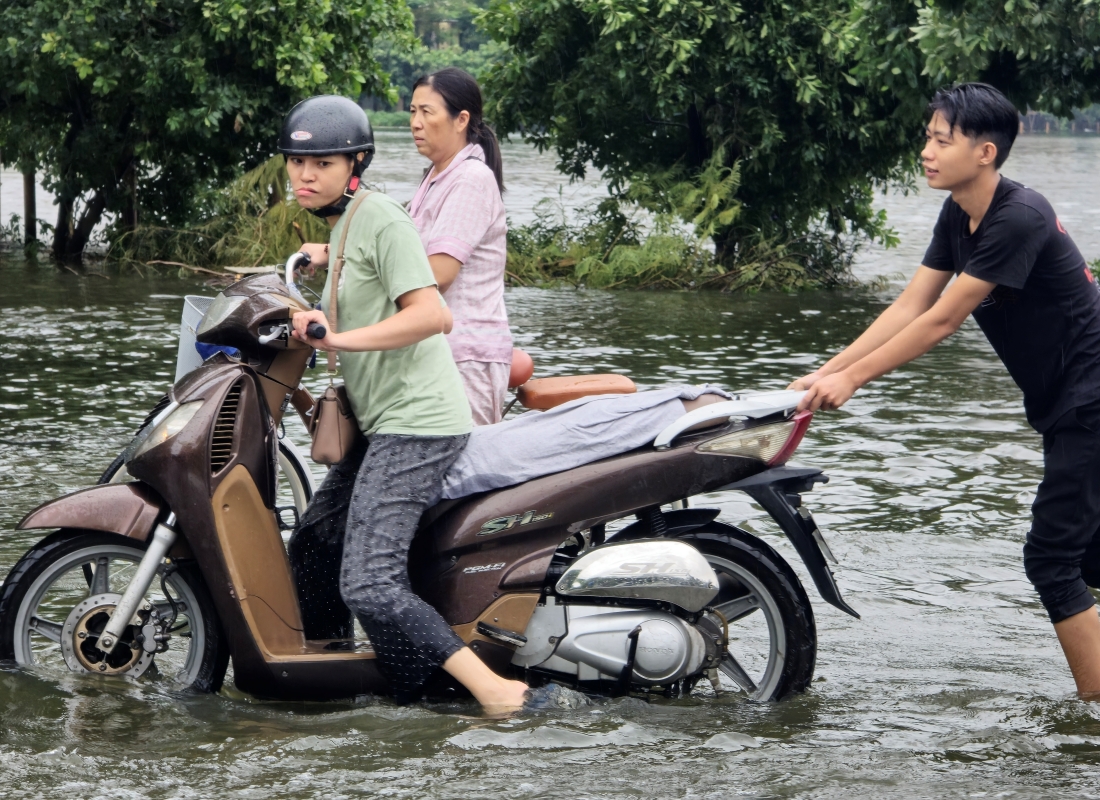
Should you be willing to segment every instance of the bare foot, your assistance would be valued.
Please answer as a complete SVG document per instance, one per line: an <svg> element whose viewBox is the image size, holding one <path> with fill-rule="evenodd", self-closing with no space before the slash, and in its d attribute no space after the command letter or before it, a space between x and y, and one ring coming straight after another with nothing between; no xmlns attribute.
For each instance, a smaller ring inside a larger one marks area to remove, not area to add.
<svg viewBox="0 0 1100 800"><path fill-rule="evenodd" d="M527 685L520 681L510 680L498 675L491 670L467 647L463 647L444 662L443 669L461 682L482 706L486 714L507 716L516 712L523 707Z"/></svg>
<svg viewBox="0 0 1100 800"><path fill-rule="evenodd" d="M508 680L501 680L490 695L478 698L482 705L485 715L496 718L507 717L522 710L528 689L528 685L520 681Z"/></svg>

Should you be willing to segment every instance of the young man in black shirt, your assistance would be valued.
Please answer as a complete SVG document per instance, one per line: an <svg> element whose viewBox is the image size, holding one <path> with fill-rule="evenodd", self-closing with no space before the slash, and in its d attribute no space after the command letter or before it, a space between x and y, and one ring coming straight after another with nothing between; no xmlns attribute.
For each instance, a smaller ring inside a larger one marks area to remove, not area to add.
<svg viewBox="0 0 1100 800"><path fill-rule="evenodd" d="M1028 422L1043 435L1045 472L1033 505L1033 523L1024 547L1024 567L1050 617L1081 696L1100 699L1100 619L1087 586L1100 587L1100 292L1087 264L1043 196L998 174L1018 132L1018 112L1000 92L985 84L971 83L938 93L932 102L922 158L929 187L949 191L921 266L901 295L859 338L821 368L791 384L791 389L808 389L800 407L814 410L839 408L864 384L922 355L952 333L972 314L1022 391Z"/></svg>

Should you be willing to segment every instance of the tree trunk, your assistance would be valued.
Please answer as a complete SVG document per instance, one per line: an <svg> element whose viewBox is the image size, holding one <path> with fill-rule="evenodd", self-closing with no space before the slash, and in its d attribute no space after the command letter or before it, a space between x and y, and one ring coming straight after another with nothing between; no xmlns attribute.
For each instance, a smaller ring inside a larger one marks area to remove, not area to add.
<svg viewBox="0 0 1100 800"><path fill-rule="evenodd" d="M696 104L692 103L687 110L688 148L688 163L693 168L701 168L709 155L702 119Z"/></svg>
<svg viewBox="0 0 1100 800"><path fill-rule="evenodd" d="M137 162L134 158L124 173L122 181L122 190L124 194L124 202L120 217L121 227L124 231L133 232L137 227L138 222L137 199Z"/></svg>
<svg viewBox="0 0 1100 800"><path fill-rule="evenodd" d="M58 196L58 213L52 248L53 258L60 260L66 260L73 227L73 221L72 216L76 198L62 196Z"/></svg>
<svg viewBox="0 0 1100 800"><path fill-rule="evenodd" d="M74 218L75 198L58 198L58 218L52 250L54 258L64 262L79 262L95 227L101 219L106 206L106 198L103 192L97 190L85 207L78 222Z"/></svg>
<svg viewBox="0 0 1100 800"><path fill-rule="evenodd" d="M119 226L124 232L131 233L138 225L138 205L135 188L135 171L133 161L122 174L122 178L119 183L122 190L122 207L119 211Z"/></svg>
<svg viewBox="0 0 1100 800"><path fill-rule="evenodd" d="M712 237L715 245L715 261L727 268L733 266L736 256L736 249L738 241L732 228L728 228L717 231Z"/></svg>
<svg viewBox="0 0 1100 800"><path fill-rule="evenodd" d="M65 260L74 261L79 261L95 227L101 219L106 206L106 195L101 191L96 191L81 215L79 222L75 225L68 244Z"/></svg>
<svg viewBox="0 0 1100 800"><path fill-rule="evenodd" d="M24 243L27 247L37 240L36 232L37 228L36 189L35 171L33 167L23 169L24 210L25 230L24 228L25 239Z"/></svg>

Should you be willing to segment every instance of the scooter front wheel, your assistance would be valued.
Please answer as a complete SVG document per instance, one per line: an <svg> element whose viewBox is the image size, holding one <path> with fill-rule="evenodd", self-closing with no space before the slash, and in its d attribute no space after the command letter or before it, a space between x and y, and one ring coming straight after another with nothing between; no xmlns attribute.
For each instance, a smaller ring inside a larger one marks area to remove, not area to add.
<svg viewBox="0 0 1100 800"><path fill-rule="evenodd" d="M724 688L742 692L752 699L763 701L777 700L806 689L813 677L817 643L813 611L805 591L789 564L767 543L738 528L714 522L694 530L681 538L701 551L719 579L719 592L711 604L726 620L729 632L728 651L719 667Z"/></svg>
<svg viewBox="0 0 1100 800"><path fill-rule="evenodd" d="M168 563L148 591L132 625L128 626L111 654L104 654L95 644L145 552L140 543L115 534L61 529L33 546L10 571L0 592L0 659L49 672L82 672L107 676L143 677L158 676L201 692L216 692L222 686L230 653L209 593L200 573L188 563Z"/></svg>

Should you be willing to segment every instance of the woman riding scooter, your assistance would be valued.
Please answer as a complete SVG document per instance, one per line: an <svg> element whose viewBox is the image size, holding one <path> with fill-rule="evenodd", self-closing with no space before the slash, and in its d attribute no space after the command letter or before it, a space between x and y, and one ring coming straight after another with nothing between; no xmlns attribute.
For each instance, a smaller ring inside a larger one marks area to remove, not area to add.
<svg viewBox="0 0 1100 800"><path fill-rule="evenodd" d="M298 204L329 222L336 242L348 227L342 272L335 287L330 269L321 308L329 308L331 292L337 292L338 324L334 330L322 310L296 314L293 336L321 350L338 352L350 401L364 438L330 471L291 538L290 553L308 637L349 634L348 608L358 616L400 703L415 699L428 678L440 667L462 683L488 712L505 712L522 707L527 685L495 675L454 633L439 613L412 592L407 571L408 549L423 511L440 500L443 475L464 447L473 424L462 382L443 334L447 320L446 310L417 231L404 208L386 195L359 189L360 178L374 153L373 134L365 112L350 99L322 95L300 102L286 117L279 143ZM305 331L312 322L326 327L324 339L311 339Z"/></svg>
<svg viewBox="0 0 1100 800"><path fill-rule="evenodd" d="M492 129L484 122L482 93L475 79L461 69L447 68L417 79L410 107L410 124L417 150L432 162L408 208L428 256L437 284L455 315L454 330L447 330L447 339L464 384L475 426L501 422L512 368L513 346L504 299L507 227L503 199L503 173L500 146ZM309 242L300 249L311 256L311 270L327 265L329 257L329 246Z"/></svg>

